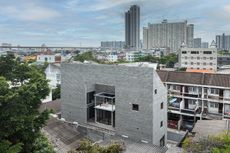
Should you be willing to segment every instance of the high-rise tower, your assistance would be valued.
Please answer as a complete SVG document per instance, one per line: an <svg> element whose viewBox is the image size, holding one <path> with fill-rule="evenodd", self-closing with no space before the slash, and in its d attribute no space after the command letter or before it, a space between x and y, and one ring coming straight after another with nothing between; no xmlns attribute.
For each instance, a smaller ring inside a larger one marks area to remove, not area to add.
<svg viewBox="0 0 230 153"><path fill-rule="evenodd" d="M125 13L125 37L126 47L132 49L138 50L140 47L140 7L136 5L132 5L128 11L126 12Z"/></svg>

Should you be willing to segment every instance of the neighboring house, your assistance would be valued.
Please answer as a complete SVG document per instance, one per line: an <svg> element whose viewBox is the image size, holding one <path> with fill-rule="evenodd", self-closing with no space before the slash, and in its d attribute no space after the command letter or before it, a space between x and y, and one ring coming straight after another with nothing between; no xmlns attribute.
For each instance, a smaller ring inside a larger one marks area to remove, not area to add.
<svg viewBox="0 0 230 153"><path fill-rule="evenodd" d="M166 71L158 71L159 76L164 83L168 90L168 112L169 126L176 128L182 127L186 128L190 125L186 125L188 121L193 125L197 120L202 119L230 119L230 74L221 74L199 73L186 72Z"/></svg>
<svg viewBox="0 0 230 153"><path fill-rule="evenodd" d="M221 67L226 65L230 65L230 55L218 55L217 59L218 65L219 66Z"/></svg>
<svg viewBox="0 0 230 153"><path fill-rule="evenodd" d="M140 57L145 56L148 54L145 52L141 52L133 51L129 51L131 52L126 52L126 56L125 57L126 61L132 62L139 58Z"/></svg>
<svg viewBox="0 0 230 153"><path fill-rule="evenodd" d="M110 54L107 56L107 60L110 62L116 62L118 60L118 56L115 54Z"/></svg>
<svg viewBox="0 0 230 153"><path fill-rule="evenodd" d="M193 70L193 69L198 70L207 70L214 71L214 73L217 69L217 49L215 48L190 48L182 47L179 53L179 67L185 67L185 68Z"/></svg>
<svg viewBox="0 0 230 153"><path fill-rule="evenodd" d="M167 92L157 73L153 68L145 67L134 67L119 65L79 64L63 63L61 67L62 79L61 93L62 101L61 105L62 111L62 118L69 122L77 122L81 125L92 125L106 129L112 129L117 135L128 139L162 146L166 146L167 134Z"/></svg>
<svg viewBox="0 0 230 153"><path fill-rule="evenodd" d="M52 101L52 90L56 88L58 84L59 86L61 83L61 76L60 65L54 64L49 64L45 71L47 81L48 80L49 80L50 94L41 102L48 102Z"/></svg>
<svg viewBox="0 0 230 153"><path fill-rule="evenodd" d="M42 54L38 55L37 56L37 62L42 62L42 63L46 62L51 63L55 63L55 55L51 55Z"/></svg>
<svg viewBox="0 0 230 153"><path fill-rule="evenodd" d="M46 62L51 63L61 63L62 59L61 55L57 54L58 55L55 55L49 52L46 53L37 55L37 62L42 63Z"/></svg>

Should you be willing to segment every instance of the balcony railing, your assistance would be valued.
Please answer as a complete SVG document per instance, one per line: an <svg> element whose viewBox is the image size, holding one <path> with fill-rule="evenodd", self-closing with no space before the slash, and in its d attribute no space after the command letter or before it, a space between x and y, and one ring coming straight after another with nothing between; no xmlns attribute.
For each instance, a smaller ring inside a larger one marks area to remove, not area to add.
<svg viewBox="0 0 230 153"><path fill-rule="evenodd" d="M169 110L176 111L180 111L180 108L171 106L168 106L168 110L171 111Z"/></svg>
<svg viewBox="0 0 230 153"><path fill-rule="evenodd" d="M195 112L195 110L187 109L181 109L182 114L183 113L195 115L196 110Z"/></svg>

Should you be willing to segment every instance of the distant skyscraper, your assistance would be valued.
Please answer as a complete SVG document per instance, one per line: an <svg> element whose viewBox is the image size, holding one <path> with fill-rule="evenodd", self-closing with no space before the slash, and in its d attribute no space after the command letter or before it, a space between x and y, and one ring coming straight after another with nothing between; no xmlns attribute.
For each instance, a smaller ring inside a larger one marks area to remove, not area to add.
<svg viewBox="0 0 230 153"><path fill-rule="evenodd" d="M152 24L149 23L148 27L144 27L143 32L143 39L144 49L163 48L169 48L171 52L175 52L179 51L180 47L183 42L186 46L190 48L193 47L194 28L194 24L187 24L187 21L181 22L168 23L168 21L164 19L162 23Z"/></svg>
<svg viewBox="0 0 230 153"><path fill-rule="evenodd" d="M128 11L126 12L125 13L125 37L126 47L131 48L129 49L134 49L138 50L140 47L140 7L136 5L132 5Z"/></svg>
<svg viewBox="0 0 230 153"><path fill-rule="evenodd" d="M101 44L101 48L105 48L118 49L123 49L125 45L125 42L123 41L102 41Z"/></svg>
<svg viewBox="0 0 230 153"><path fill-rule="evenodd" d="M230 48L230 35L225 35L224 33L221 35L217 35L216 38L217 49L220 50L228 50L229 52Z"/></svg>
<svg viewBox="0 0 230 153"><path fill-rule="evenodd" d="M201 38L194 38L193 43L194 48L201 48Z"/></svg>
<svg viewBox="0 0 230 153"><path fill-rule="evenodd" d="M186 36L186 44L188 48L192 48L193 46L194 32L194 24L189 24L188 26L187 24L186 31L187 31ZM185 21L186 23L188 22L186 21Z"/></svg>
<svg viewBox="0 0 230 153"><path fill-rule="evenodd" d="M201 44L201 48L209 48L209 43L207 42L202 42Z"/></svg>

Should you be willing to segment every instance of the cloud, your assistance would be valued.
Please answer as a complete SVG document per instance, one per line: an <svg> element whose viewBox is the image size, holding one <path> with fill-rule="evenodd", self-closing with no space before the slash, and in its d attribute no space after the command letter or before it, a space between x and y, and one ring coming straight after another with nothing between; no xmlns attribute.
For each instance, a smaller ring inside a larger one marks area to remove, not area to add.
<svg viewBox="0 0 230 153"><path fill-rule="evenodd" d="M57 17L60 16L59 12L56 11L52 9L37 5L32 3L28 3L21 6L22 5L17 6L17 5L12 6L12 5L4 7L1 11L5 14L11 17L12 18L20 20L31 21L35 21L44 20Z"/></svg>

